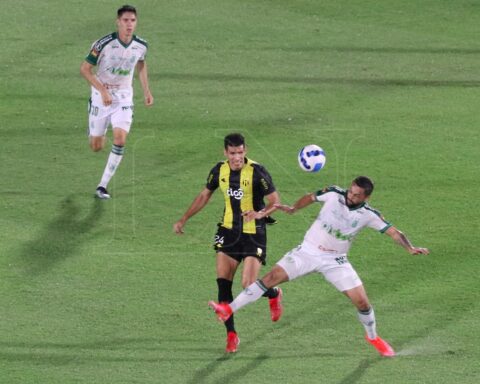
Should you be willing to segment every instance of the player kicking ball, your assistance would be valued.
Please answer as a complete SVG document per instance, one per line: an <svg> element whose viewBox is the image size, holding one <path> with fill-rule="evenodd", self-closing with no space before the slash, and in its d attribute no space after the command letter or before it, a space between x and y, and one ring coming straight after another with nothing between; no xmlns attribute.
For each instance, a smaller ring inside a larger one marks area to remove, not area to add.
<svg viewBox="0 0 480 384"><path fill-rule="evenodd" d="M334 186L303 196L292 206L276 204L276 208L290 214L315 202L322 202L323 205L318 216L307 232L301 245L287 253L265 276L247 287L229 304L210 301L209 305L221 321L225 321L234 313L246 305L254 302L260 298L266 290L283 282L290 281L314 272L320 273L341 292L349 298L357 309L359 319L366 331L366 340L383 356L392 357L396 354L391 346L377 334L375 316L362 282L347 258L347 254L354 239L364 227L369 227L388 235L398 244L404 248L412 255L429 253L428 249L413 246L406 236L383 218L380 214L366 203L374 189L373 183L368 177L358 176L347 191Z"/></svg>

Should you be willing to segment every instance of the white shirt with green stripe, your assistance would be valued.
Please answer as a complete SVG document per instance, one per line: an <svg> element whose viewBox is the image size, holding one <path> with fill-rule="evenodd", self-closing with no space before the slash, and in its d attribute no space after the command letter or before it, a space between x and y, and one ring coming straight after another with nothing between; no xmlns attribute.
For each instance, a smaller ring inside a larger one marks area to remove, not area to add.
<svg viewBox="0 0 480 384"><path fill-rule="evenodd" d="M148 46L146 41L135 35L129 44L125 45L122 41L118 39L118 34L115 32L101 38L93 43L90 51L85 60L91 64L97 66L96 75L99 81L109 89L114 101L131 102L133 98L133 91L132 84L135 67L138 61L144 61L146 56ZM92 86L92 93L95 91Z"/></svg>
<svg viewBox="0 0 480 384"><path fill-rule="evenodd" d="M333 186L320 191L316 192L315 197L316 201L324 203L316 219L305 235L301 248L310 253L321 253L330 252L340 254L347 254L355 237L365 227L369 227L383 233L392 225L384 219L380 213L369 206L366 202L353 207L348 207L346 203L346 191L340 188Z"/></svg>

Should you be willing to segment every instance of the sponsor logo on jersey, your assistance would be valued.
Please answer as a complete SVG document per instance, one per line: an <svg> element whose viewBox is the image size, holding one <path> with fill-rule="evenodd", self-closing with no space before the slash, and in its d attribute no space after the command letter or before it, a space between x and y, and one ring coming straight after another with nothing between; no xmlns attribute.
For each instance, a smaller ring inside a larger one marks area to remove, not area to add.
<svg viewBox="0 0 480 384"><path fill-rule="evenodd" d="M338 229L333 228L332 226L326 223L323 223L323 227L328 234L334 237L339 240L344 241L352 241L355 236L355 234L345 234L343 233Z"/></svg>
<svg viewBox="0 0 480 384"><path fill-rule="evenodd" d="M127 69L117 68L112 67L110 70L112 74L117 75L123 76L127 76L131 73L131 69Z"/></svg>
<svg viewBox="0 0 480 384"><path fill-rule="evenodd" d="M228 189L227 190L227 196L235 198L237 200L241 200L243 197L244 193L242 189L235 190L231 188L230 188Z"/></svg>

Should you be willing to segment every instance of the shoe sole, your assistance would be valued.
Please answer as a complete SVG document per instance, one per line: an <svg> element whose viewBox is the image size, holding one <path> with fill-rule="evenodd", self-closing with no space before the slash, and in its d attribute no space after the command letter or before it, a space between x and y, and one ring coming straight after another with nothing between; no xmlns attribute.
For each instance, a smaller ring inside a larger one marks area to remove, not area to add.
<svg viewBox="0 0 480 384"><path fill-rule="evenodd" d="M235 350L227 350L226 348L225 353L236 353L238 351L238 347L240 343L240 338L238 338L238 341L236 345Z"/></svg>
<svg viewBox="0 0 480 384"><path fill-rule="evenodd" d="M111 197L112 196L103 194L97 193L95 193L95 197L102 200L107 200L111 198Z"/></svg>

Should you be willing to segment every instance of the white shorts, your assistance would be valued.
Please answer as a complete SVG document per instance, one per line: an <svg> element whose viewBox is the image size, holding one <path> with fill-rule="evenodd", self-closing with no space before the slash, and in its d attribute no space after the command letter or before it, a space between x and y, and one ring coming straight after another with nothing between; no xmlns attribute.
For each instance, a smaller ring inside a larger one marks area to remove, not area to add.
<svg viewBox="0 0 480 384"><path fill-rule="evenodd" d="M314 272L323 274L324 278L342 292L356 287L362 285L360 278L348 260L345 254L326 253L309 254L300 245L286 254L277 264L285 270L290 280L293 280L297 278Z"/></svg>
<svg viewBox="0 0 480 384"><path fill-rule="evenodd" d="M116 101L114 100L110 106L105 106L98 94L93 93L88 105L89 121L89 136L103 136L106 134L107 130L110 125L114 128L120 128L129 133L133 118L133 102L129 101Z"/></svg>

